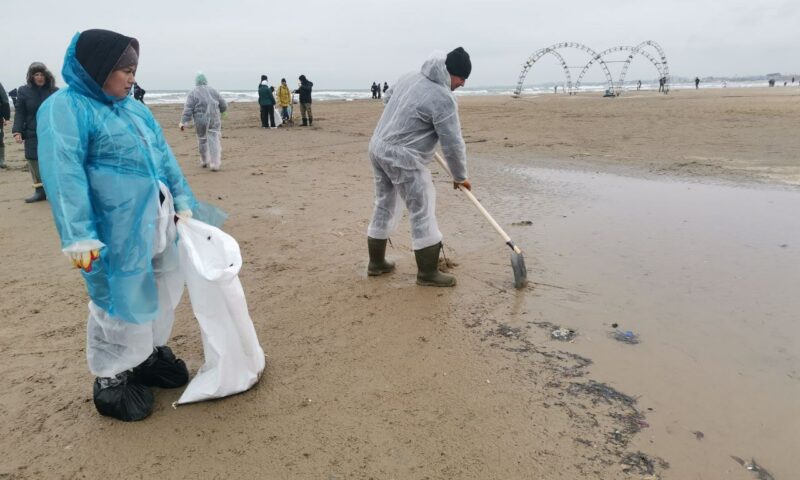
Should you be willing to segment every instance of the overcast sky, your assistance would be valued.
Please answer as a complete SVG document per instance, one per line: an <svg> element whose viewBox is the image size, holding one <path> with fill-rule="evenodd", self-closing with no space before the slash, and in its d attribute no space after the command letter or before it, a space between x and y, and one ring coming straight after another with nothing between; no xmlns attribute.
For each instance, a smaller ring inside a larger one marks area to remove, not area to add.
<svg viewBox="0 0 800 480"><path fill-rule="evenodd" d="M197 70L206 73L210 84L220 89L253 89L263 72L275 81L285 76L293 86L299 73L305 74L320 90L368 87L374 81L394 81L401 73L416 69L433 49L449 50L461 44L472 56L473 72L466 86L515 85L522 64L534 51L562 41L581 42L598 51L616 45L634 45L648 39L658 42L666 52L672 74L686 77L756 75L775 72L800 73L800 2L793 0L684 0L550 1L512 0L441 2L430 0L379 1L319 0L290 1L220 0L138 0L130 2L43 0L27 3L2 0L3 40L0 80L8 90L24 82L26 70L31 61L44 61L59 78L64 52L74 32L97 27L114 30L140 39L141 55L137 80L147 89L190 89ZM563 76L555 60L548 58L533 66L526 83L560 82ZM656 78L655 69L643 58L636 59L627 78ZM580 51L562 52L570 66L583 65L589 59ZM599 68L586 80L600 79Z"/></svg>

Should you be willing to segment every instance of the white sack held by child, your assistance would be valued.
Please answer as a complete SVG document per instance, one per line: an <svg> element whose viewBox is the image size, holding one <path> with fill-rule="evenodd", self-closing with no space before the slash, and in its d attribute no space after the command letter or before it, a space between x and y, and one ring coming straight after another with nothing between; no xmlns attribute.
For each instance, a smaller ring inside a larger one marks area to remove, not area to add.
<svg viewBox="0 0 800 480"><path fill-rule="evenodd" d="M218 228L190 218L180 218L177 224L179 239L180 263L184 273L193 311L200 325L205 361L176 404L183 404L228 396L248 390L258 381L265 366L265 355L259 344L253 324L249 315L244 292L238 277L242 262L239 246L235 239Z"/></svg>

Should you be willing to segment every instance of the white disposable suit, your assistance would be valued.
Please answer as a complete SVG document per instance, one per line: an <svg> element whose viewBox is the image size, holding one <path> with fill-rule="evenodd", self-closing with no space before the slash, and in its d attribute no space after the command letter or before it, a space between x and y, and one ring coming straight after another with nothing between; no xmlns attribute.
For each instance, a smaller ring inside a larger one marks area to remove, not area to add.
<svg viewBox="0 0 800 480"><path fill-rule="evenodd" d="M207 166L214 170L218 170L221 165L221 113L226 112L227 106L225 101L216 90L203 83L204 79L198 81L199 85L188 94L181 121L184 125L193 120L197 137L202 167Z"/></svg>
<svg viewBox="0 0 800 480"><path fill-rule="evenodd" d="M466 149L462 136L456 100L450 88L450 76L445 65L445 53L435 51L424 63L420 71L403 76L385 93L383 114L373 134L369 147L369 153L375 176L375 207L367 236L378 239L387 239L396 226L401 207L398 197L404 201L410 216L413 250L419 250L438 243L443 239L435 218L435 191L430 172L426 166L431 161L438 140L455 182L467 180Z"/></svg>

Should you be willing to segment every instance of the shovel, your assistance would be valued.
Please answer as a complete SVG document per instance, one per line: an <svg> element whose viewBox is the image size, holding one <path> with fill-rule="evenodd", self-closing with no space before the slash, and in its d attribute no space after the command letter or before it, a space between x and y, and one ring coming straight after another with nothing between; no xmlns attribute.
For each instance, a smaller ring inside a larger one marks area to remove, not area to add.
<svg viewBox="0 0 800 480"><path fill-rule="evenodd" d="M511 261L514 277L514 286L518 289L523 288L527 283L527 272L522 251L514 243L505 231L499 225L477 199L470 190L459 186L459 189L466 195L489 222L512 250L511 255ZM441 167L452 177L451 173L443 158L435 151L434 156Z"/></svg>

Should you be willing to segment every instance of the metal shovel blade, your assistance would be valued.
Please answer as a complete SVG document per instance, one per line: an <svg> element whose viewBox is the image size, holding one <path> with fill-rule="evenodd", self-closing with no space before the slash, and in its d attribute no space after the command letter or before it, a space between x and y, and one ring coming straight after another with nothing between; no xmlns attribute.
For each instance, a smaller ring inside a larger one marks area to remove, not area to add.
<svg viewBox="0 0 800 480"><path fill-rule="evenodd" d="M512 250L511 257L511 263L514 275L514 284L515 288L519 289L524 288L527 284L527 269L525 265L523 254L519 254Z"/></svg>

